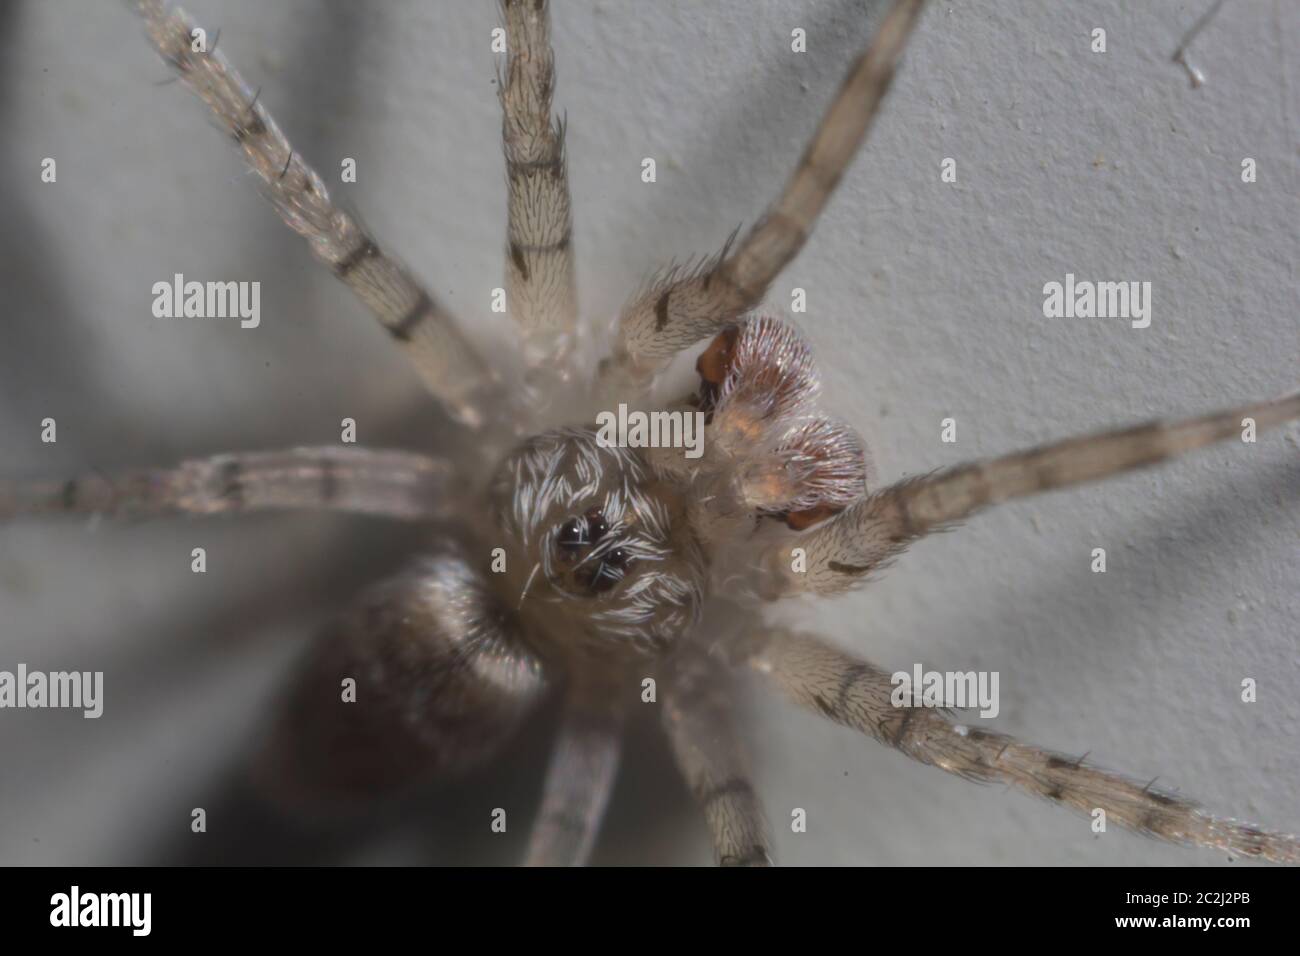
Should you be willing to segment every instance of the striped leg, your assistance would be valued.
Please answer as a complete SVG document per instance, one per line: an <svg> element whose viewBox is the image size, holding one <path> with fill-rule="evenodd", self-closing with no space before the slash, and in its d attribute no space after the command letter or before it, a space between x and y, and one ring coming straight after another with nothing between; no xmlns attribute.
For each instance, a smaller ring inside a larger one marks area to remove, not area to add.
<svg viewBox="0 0 1300 956"><path fill-rule="evenodd" d="M830 595L852 588L920 536L946 528L989 505L1035 493L1105 478L1128 470L1148 466L1211 443L1241 436L1244 419L1253 419L1258 431L1300 418L1300 392L1274 400L1171 423L1158 421L1125 429L1076 438L985 461L962 465L931 475L904 480L867 496L832 520L801 537L788 539L765 554L763 592L772 598L801 591ZM792 570L791 547L804 548L807 570L798 574Z"/></svg>
<svg viewBox="0 0 1300 956"><path fill-rule="evenodd" d="M406 351L429 390L461 421L474 427L482 423L485 405L500 398L493 372L446 311L346 213L333 204L322 179L295 151L259 99L218 51L200 52L193 49L192 31L198 27L183 11L166 9L162 0L137 0L151 43L190 89L208 106L215 119L239 146L249 169L257 175L271 204L287 225L308 240L312 253L346 284Z"/></svg>
<svg viewBox="0 0 1300 956"><path fill-rule="evenodd" d="M771 866L768 827L763 809L752 785L747 754L736 725L732 695L732 675L716 663L699 656L689 656L676 663L665 686L663 720L677 763L705 816L720 866Z"/></svg>
<svg viewBox="0 0 1300 956"><path fill-rule="evenodd" d="M531 834L525 860L526 866L583 866L588 860L612 790L620 758L625 711L613 688L607 684L587 683L578 678L569 688L563 721L545 780L542 804Z"/></svg>
<svg viewBox="0 0 1300 956"><path fill-rule="evenodd" d="M564 151L564 126L551 117L555 79L548 0L505 0L504 9L509 57L500 91L503 114L503 135L509 191L508 212L507 308L521 331L528 368L556 370L566 378L576 318L571 207Z"/></svg>
<svg viewBox="0 0 1300 956"><path fill-rule="evenodd" d="M716 332L759 303L773 279L800 251L825 204L861 144L888 89L904 47L923 5L923 0L897 0L871 43L855 62L780 197L733 252L730 238L719 254L696 269L669 273L637 295L622 313L614 355L602 367L602 384L607 388L642 387L680 351Z"/></svg>
<svg viewBox="0 0 1300 956"><path fill-rule="evenodd" d="M748 665L795 702L830 719L868 735L914 759L976 782L1003 782L1085 814L1103 808L1107 820L1145 835L1185 845L1213 847L1237 854L1280 862L1300 862L1300 841L1295 836L1265 832L1243 823L1207 815L1192 802L1119 775L1084 765L1083 759L1045 750L1004 735L959 725L937 709L892 706L891 697L895 688L887 672L843 652L814 636L775 631L760 635L746 651Z"/></svg>
<svg viewBox="0 0 1300 956"><path fill-rule="evenodd" d="M333 447L221 455L184 461L174 468L133 472L111 477L96 473L59 481L0 482L0 521L23 515L70 513L136 517L178 514L212 514L277 509L321 509L412 520L436 518L455 513L455 504L446 497L451 470L444 461L406 452Z"/></svg>

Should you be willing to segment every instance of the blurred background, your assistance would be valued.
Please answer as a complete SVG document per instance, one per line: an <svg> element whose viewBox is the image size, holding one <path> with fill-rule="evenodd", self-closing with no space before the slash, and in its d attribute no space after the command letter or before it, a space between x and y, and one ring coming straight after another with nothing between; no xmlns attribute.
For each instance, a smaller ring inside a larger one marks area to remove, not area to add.
<svg viewBox="0 0 1300 956"><path fill-rule="evenodd" d="M1108 425L1215 409L1297 388L1297 222L1300 8L1277 0L1230 0L1191 48L1207 82L1196 90L1170 54L1209 2L1025 2L931 4L872 136L800 257L772 288L771 306L786 312L794 286L807 290L808 313L796 317L822 359L827 407L861 427L883 481ZM436 450L445 425L385 336L262 202L232 148L155 55L123 3L0 1L0 476L26 479L170 463L188 455L336 442L341 418L356 418L361 443ZM0 863L283 862L508 862L519 858L541 782L552 718L536 723L496 767L385 820L326 837L300 833L238 804L228 781L305 641L349 596L417 550L429 530L347 517L297 514L128 524L67 519L0 526L0 668L104 670L105 716L93 721L69 711L0 711ZM864 594L778 610L890 669L998 670L1002 730L1125 771L1274 829L1299 830L1300 432L1294 426L1249 445L1229 443L1162 469L1007 506L917 546ZM559 1L554 12L559 109L567 113L581 303L596 350L626 297L652 267L714 249L774 197L885 5L875 0ZM509 332L485 306L502 273L505 197L489 1L193 0L188 4L333 191L486 340ZM755 697L749 726L781 864L1215 864L1226 858L1110 832L1020 795L964 783L779 702ZM634 731L596 863L709 863L708 838L645 713ZM178 272L197 279L261 281L262 325L153 319L151 285ZM1041 287L1066 276L1153 282L1152 327L1136 331L1123 319L1044 319ZM508 833L489 834L490 808L509 808ZM358 183L337 183L342 157L357 159ZM208 809L208 834L190 834L190 809ZM208 573L190 573L190 550L207 548ZM58 444L40 443L42 418L58 420ZM1239 701L1242 678L1259 681L1258 703ZM1107 574L1089 572L1093 547L1107 549ZM42 158L57 159L57 184L40 183ZM657 158L658 183L639 181L645 156ZM944 417L957 419L957 444L939 442ZM807 810L808 832L790 833L792 808ZM1241 183L1242 158L1257 160L1258 182ZM807 53L790 52L793 28L807 30ZM943 158L956 159L957 183L939 181ZM1107 53L1090 51L1096 27L1107 31Z"/></svg>

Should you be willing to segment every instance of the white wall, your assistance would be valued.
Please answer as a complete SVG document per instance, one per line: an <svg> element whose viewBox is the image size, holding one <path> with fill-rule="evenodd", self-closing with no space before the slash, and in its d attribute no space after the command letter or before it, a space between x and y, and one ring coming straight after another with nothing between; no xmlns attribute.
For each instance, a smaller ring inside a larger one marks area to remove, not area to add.
<svg viewBox="0 0 1300 956"><path fill-rule="evenodd" d="M1195 90L1169 54L1207 2L933 3L877 126L804 251L771 293L779 309L794 285L809 291L803 326L822 358L828 405L862 428L884 481L1090 429L1266 397L1297 387L1297 90L1300 11L1291 3L1233 0L1193 47L1209 82ZM29 476L170 460L207 451L333 441L342 416L358 418L364 442L420 444L438 427L413 376L361 310L267 211L226 143L148 48L119 4L70 2L4 5L0 259L6 314L0 325L0 475ZM1161 469L1005 507L918 546L863 595L783 611L885 665L999 671L1002 729L1178 789L1218 810L1281 829L1300 830L1299 695L1300 431L1293 427L1249 445L1230 443ZM0 862L123 862L140 859L161 827L185 831L311 623L418 543L411 533L355 519L266 518L121 526L65 521L0 528L0 664L109 670L107 716L96 723L65 714L0 713ZM873 0L670 2L557 3L558 106L567 111L582 302L589 323L604 328L648 268L714 248L774 195L884 5ZM504 193L488 3L191 2L301 150L329 175L343 155L359 159L360 183L337 189L378 235L487 335L504 332L483 307L501 275ZM1012 793L963 783L777 703L759 703L753 739L782 863L1215 863L1220 855L1169 848L1115 831L1096 839L1086 821ZM655 744L640 734L600 860L708 861L707 838ZM170 274L262 280L262 329L151 320L149 286ZM1153 324L1042 318L1042 285L1065 276L1153 282ZM39 444L37 421L57 417L58 446ZM367 860L418 857L407 845L369 850ZM209 574L189 573L189 548L207 546ZM37 182L43 156L57 157L58 184ZM793 806L808 809L809 833L788 833ZM659 183L640 183L641 157L658 158ZM958 444L938 442L943 417L958 419ZM957 159L958 184L939 183L941 158ZM808 30L808 54L788 51L793 26ZM1090 550L1106 547L1109 573L1089 572ZM1259 680L1258 704L1237 699L1245 676ZM1107 29L1109 53L1089 52L1089 32ZM1240 182L1242 157L1258 160L1258 183ZM536 776L509 780L531 800ZM474 803L451 814L478 821Z"/></svg>

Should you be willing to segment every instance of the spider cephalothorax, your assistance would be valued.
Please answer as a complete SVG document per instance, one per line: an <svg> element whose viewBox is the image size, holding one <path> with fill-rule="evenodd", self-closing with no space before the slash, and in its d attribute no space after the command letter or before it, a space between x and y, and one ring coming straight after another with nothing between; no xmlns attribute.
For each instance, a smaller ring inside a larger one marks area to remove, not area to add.
<svg viewBox="0 0 1300 956"><path fill-rule="evenodd" d="M693 406L705 422L698 458L670 445L639 449L611 444L594 429L566 428L549 431L526 442L504 460L493 482L494 511L510 546L503 581L522 607L531 602L546 608L543 640L562 646L623 644L629 651L663 653L695 625L712 566L721 564L727 577L742 570L756 541L771 549L783 537L762 526L761 518L775 518L791 529L804 530L842 510L864 492L865 460L862 444L852 429L816 415L817 377L810 349L792 327L771 317L756 317L725 329L700 360L700 392L671 415Z"/></svg>
<svg viewBox="0 0 1300 956"><path fill-rule="evenodd" d="M563 695L563 718L526 857L532 863L579 863L587 860L615 777L627 709L654 703L682 775L703 809L720 863L768 863L767 823L750 775L731 690L734 670L754 675L798 704L920 761L973 781L1001 783L1147 835L1276 860L1300 861L1300 840L1205 814L1188 800L1074 758L957 722L948 711L897 698L891 673L818 637L763 622L757 613L733 614L732 629L700 622L710 595L767 599L832 595L860 586L922 536L954 526L989 505L1148 466L1195 448L1300 418L1300 394L1193 418L1099 433L869 488L867 452L854 430L817 410L818 377L808 347L788 324L758 312L774 279L799 252L881 105L924 0L894 0L872 45L855 61L783 191L754 227L689 268L669 269L633 296L620 315L610 357L584 376L573 344L580 339L563 126L552 119L554 74L547 0L502 0L508 55L500 79L508 200L505 295L525 368L514 376L481 350L449 311L330 197L325 181L291 146L265 104L185 15L157 0L138 0L150 42L236 144L278 214L377 319L473 448L457 457L336 446L225 454L154 472L0 484L0 517L36 513L199 514L306 507L441 523L425 554L363 595L314 648L263 751L260 777L284 803L333 807L478 765L492 756L552 691ZM585 423L545 430L560 408L654 407L652 387L679 352L710 340L698 358L699 389L661 414L698 415L704 440L694 455L674 446L626 447ZM495 464L485 494L478 477Z"/></svg>
<svg viewBox="0 0 1300 956"><path fill-rule="evenodd" d="M565 428L546 432L524 443L505 460L493 482L494 511L507 546L506 572L501 576L507 594L514 594L520 608L537 609L539 640L562 651L579 645L634 654L662 653L695 623L702 599L706 568L700 545L687 519L683 487L652 469L635 449L603 446L593 429Z"/></svg>

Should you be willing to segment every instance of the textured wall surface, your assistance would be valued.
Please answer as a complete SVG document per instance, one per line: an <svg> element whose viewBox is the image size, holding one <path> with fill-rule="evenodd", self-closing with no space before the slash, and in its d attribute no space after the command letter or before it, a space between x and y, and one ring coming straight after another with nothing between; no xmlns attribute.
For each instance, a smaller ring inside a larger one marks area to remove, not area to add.
<svg viewBox="0 0 1300 956"><path fill-rule="evenodd" d="M801 255L772 289L772 307L787 310L792 286L807 289L808 312L797 318L821 357L829 406L862 428L883 481L1104 426L1264 398L1300 385L1297 261L1300 7L1279 1L1231 0L1192 48L1208 82L1196 90L1169 55L1207 2L1024 2L936 3L928 10L876 128ZM429 443L440 421L383 335L263 205L229 147L115 4L7 2L0 9L0 210L0 475L25 477L171 460L208 451L333 442L341 417L356 417L365 443ZM1174 788L1220 812L1300 831L1300 652L1300 431L1293 427L1151 471L1007 506L917 546L863 594L779 610L889 668L995 669L1001 676L998 728ZM0 712L0 862L131 862L149 858L162 832L187 836L190 807L207 806L303 637L345 596L419 545L418 534L381 523L298 515L116 526L71 520L0 527L0 665L106 670L106 715ZM580 289L586 322L604 331L647 269L715 247L773 198L884 5L873 0L665 2L556 3L557 106L567 111ZM360 180L337 194L484 336L505 336L486 299L501 279L505 197L488 2L191 2L301 151L336 182L340 157L357 158ZM1111 832L1019 795L963 783L775 701L754 700L752 738L781 863L1216 863L1224 858ZM353 860L508 859L520 848L545 757L541 733L522 744L508 769L453 793L436 813L347 852ZM638 730L597 860L708 862L707 836L653 735ZM262 280L262 327L152 319L150 285L171 275ZM1044 319L1041 287L1065 276L1153 283L1152 325L1139 331L1122 319ZM520 806L506 837L487 836L489 807ZM208 548L209 574L190 574L189 549ZM57 418L58 445L39 443L38 422ZM239 842L214 812L207 840ZM58 184L38 182L44 156L58 159ZM790 808L807 809L808 833L790 833ZM1238 700L1243 677L1259 681L1258 703ZM658 159L658 183L639 181L644 156ZM957 443L939 442L941 418L957 419ZM1107 549L1108 573L1089 572L1092 548ZM792 28L807 29L808 53L790 52ZM1108 53L1089 51L1092 28L1106 29ZM957 160L957 183L940 183L942 158ZM1257 160L1258 182L1241 182L1241 158Z"/></svg>

